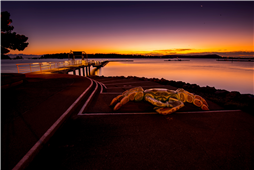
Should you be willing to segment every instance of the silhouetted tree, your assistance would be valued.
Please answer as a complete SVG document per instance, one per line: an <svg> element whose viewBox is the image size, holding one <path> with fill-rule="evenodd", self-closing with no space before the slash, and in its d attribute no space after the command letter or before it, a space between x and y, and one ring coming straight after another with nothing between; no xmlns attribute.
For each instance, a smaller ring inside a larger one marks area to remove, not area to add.
<svg viewBox="0 0 254 170"><path fill-rule="evenodd" d="M28 38L24 35L17 34L16 32L12 32L14 28L15 27L9 25L13 22L12 21L10 18L10 13L6 11L2 12L1 13L1 54L2 56L10 51L9 49L22 51L23 50L27 47L29 43L26 42Z"/></svg>

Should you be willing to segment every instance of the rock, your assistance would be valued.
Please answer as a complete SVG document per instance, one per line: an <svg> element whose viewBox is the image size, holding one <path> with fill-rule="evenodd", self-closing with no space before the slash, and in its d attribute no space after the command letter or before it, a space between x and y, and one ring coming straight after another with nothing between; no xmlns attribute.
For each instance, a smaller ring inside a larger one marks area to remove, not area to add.
<svg viewBox="0 0 254 170"><path fill-rule="evenodd" d="M237 101L237 97L239 99L241 95L240 93L236 91L233 91L229 93L226 95L226 100L232 100L236 99Z"/></svg>
<svg viewBox="0 0 254 170"><path fill-rule="evenodd" d="M182 88L186 90L191 89L191 85L188 83L184 85L183 86Z"/></svg>
<svg viewBox="0 0 254 170"><path fill-rule="evenodd" d="M165 85L169 85L169 81L163 78L161 78L160 83L161 84Z"/></svg>
<svg viewBox="0 0 254 170"><path fill-rule="evenodd" d="M200 88L201 87L196 84L190 84L191 89L198 91L199 91Z"/></svg>
<svg viewBox="0 0 254 170"><path fill-rule="evenodd" d="M240 101L245 103L254 102L254 100L253 95L249 94L241 94L241 96L239 96L239 99Z"/></svg>
<svg viewBox="0 0 254 170"><path fill-rule="evenodd" d="M185 83L181 81L177 81L176 84L176 85L178 88L182 88L185 84Z"/></svg>
<svg viewBox="0 0 254 170"><path fill-rule="evenodd" d="M221 96L225 96L230 92L226 90L219 90L221 89L215 91L216 96L217 95Z"/></svg>
<svg viewBox="0 0 254 170"><path fill-rule="evenodd" d="M205 90L206 88L206 91L204 92L209 93L215 93L216 90L215 87L206 86Z"/></svg>

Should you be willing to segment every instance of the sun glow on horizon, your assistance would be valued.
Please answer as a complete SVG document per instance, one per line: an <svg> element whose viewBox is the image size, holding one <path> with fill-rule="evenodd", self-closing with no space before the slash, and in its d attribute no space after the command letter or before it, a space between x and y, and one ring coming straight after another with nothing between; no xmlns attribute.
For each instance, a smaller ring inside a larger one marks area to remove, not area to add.
<svg viewBox="0 0 254 170"><path fill-rule="evenodd" d="M72 50L77 50L84 51L88 54L101 53L108 54L112 53L125 54L158 55L191 54L221 53L239 56L253 56L253 2L202 2L203 8L200 7L200 2L176 2L172 1L148 2L100 2L78 1L44 1L33 2L25 1L6 2L4 0L1 4L2 11L6 11L10 12L12 23L15 32L27 36L29 45L24 51L15 51L11 50L9 54L29 54L38 55L62 53L68 53Z"/></svg>
<svg viewBox="0 0 254 170"><path fill-rule="evenodd" d="M18 54L22 53L25 54L42 55L46 54L67 53L71 50L76 51L84 51L88 54L101 53L108 54L112 53L121 54L127 54L150 55L175 55L188 54L223 53L229 53L233 54L235 52L239 53L240 52L249 53L253 58L253 42L248 38L237 39L233 39L229 37L217 38L211 38L206 39L201 36L197 37L185 37L181 39L181 37L167 40L167 36L163 38L162 36L156 37L157 36L152 36L146 39L146 38L142 36L131 38L116 37L112 34L113 35L106 35L113 38L106 38L95 37L90 39L86 39L82 40L82 37L76 40L71 37L64 37L68 39L63 40L60 35L52 37L44 41L35 39L33 36L28 40L29 44L27 48L23 51L11 50L9 54ZM228 38L227 40L222 38Z"/></svg>
<svg viewBox="0 0 254 170"><path fill-rule="evenodd" d="M20 55L18 54L25 55L38 55L53 54L68 53L71 51L69 50L76 51L84 51L88 54L113 54L134 55L153 56L174 55L202 55L213 54L217 54L223 57L254 57L254 51L238 51L220 50L220 49L216 51L216 50L195 49L175 49L161 50L141 51L131 51L133 50L128 51L106 50L87 50L80 48L74 48L76 49L64 50L56 50L58 49L53 50L49 50L41 51L40 53L40 50L36 51L32 51L27 53L26 54L24 49L24 51L16 51L12 50L6 55Z"/></svg>

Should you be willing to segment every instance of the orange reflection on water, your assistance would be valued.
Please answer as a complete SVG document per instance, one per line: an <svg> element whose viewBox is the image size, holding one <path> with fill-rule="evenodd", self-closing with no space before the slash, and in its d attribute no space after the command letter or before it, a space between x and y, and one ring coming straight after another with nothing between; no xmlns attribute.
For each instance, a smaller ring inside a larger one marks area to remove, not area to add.
<svg viewBox="0 0 254 170"><path fill-rule="evenodd" d="M241 63L219 62L215 60L192 60L188 62L180 62L176 61L166 62L162 60L158 61L141 61L139 62L111 62L105 67L101 71L101 75L110 76L132 76L152 78L163 78L168 80L181 81L192 84L197 84L201 86L209 86L214 87L218 89L225 89L231 91L241 91L241 93L253 93L253 63Z"/></svg>

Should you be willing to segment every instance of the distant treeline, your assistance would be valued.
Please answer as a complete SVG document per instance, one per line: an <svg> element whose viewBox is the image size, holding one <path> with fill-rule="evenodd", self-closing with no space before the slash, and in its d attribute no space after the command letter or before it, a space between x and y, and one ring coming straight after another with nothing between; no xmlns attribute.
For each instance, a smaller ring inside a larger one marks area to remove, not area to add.
<svg viewBox="0 0 254 170"><path fill-rule="evenodd" d="M7 55L1 55L1 60L4 59L10 59L11 61L11 58Z"/></svg>
<svg viewBox="0 0 254 170"><path fill-rule="evenodd" d="M54 58L61 59L68 58L68 53L58 53L56 54L46 54L41 56L40 58L43 59Z"/></svg>
<svg viewBox="0 0 254 170"><path fill-rule="evenodd" d="M96 54L87 54L87 57L90 58L223 58L220 56L215 54L203 55L173 55L155 56L150 56L138 55L134 55L116 54L104 54L98 53ZM40 57L42 59L54 58L61 59L68 59L68 53L60 53L56 54L47 54ZM75 58L81 58L81 56L75 56ZM86 54L84 57L86 58ZM72 58L72 56L69 57Z"/></svg>

